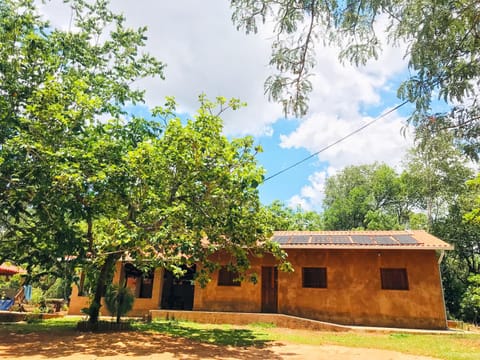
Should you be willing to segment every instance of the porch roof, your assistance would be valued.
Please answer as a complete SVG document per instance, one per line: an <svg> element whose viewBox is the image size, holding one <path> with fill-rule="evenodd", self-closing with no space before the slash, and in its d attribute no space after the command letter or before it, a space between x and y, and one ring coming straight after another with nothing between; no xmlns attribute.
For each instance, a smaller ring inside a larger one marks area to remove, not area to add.
<svg viewBox="0 0 480 360"><path fill-rule="evenodd" d="M453 246L422 230L414 230L410 231L275 231L272 240L279 243L282 248L286 249L297 248L306 249L310 248L315 249L400 249L423 250L453 250Z"/></svg>
<svg viewBox="0 0 480 360"><path fill-rule="evenodd" d="M23 274L27 272L23 269L19 267L12 265L4 263L5 264L0 264L0 275L13 275L18 273L22 273Z"/></svg>

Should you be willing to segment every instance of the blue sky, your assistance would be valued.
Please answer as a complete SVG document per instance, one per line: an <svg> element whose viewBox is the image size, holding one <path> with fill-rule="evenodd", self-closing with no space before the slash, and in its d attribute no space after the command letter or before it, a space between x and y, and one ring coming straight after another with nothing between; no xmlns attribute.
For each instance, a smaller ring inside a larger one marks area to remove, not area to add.
<svg viewBox="0 0 480 360"><path fill-rule="evenodd" d="M265 151L258 156L259 163L266 169L266 178L275 174L304 158L308 157L311 154L303 148L297 149L284 149L279 146L281 134L289 133L294 130L299 125L297 120L279 119L272 127L274 133L270 136L258 136L257 141ZM268 204L275 200L280 200L286 202L297 193L302 186L306 185L309 174L325 167L316 159L312 159L263 183L259 188L261 199L264 204Z"/></svg>
<svg viewBox="0 0 480 360"><path fill-rule="evenodd" d="M271 35L267 25L257 34L248 36L236 30L230 19L231 11L226 0L199 1L195 0L168 1L146 0L114 0L111 5L126 16L128 24L134 27L148 26L146 51L166 63L165 80L155 79L142 80L135 85L146 90L146 109L164 103L165 96L174 96L179 104L178 111L183 114L193 114L198 107L197 96L203 92L212 98L217 96L236 97L248 103L247 108L224 114L225 134L230 137L252 135L265 151L258 157L260 164L266 168L268 176L312 154L363 125L400 102L395 96L399 82L409 74L403 57L404 47L393 48L383 44L384 50L377 61L372 61L362 68L340 64L337 58L338 49L324 47L317 43L317 66L312 80L314 88L311 97L309 113L303 119L284 119L280 105L269 102L264 94L263 82L272 71L268 65L270 53ZM398 168L405 152L412 142L411 137L404 138L400 133L410 110L406 107L380 120L360 133L291 170L268 181L260 187L261 201L267 204L276 199L294 207L300 205L306 209L321 209L324 181L346 166L381 161ZM70 13L61 0L52 0L40 8L54 26L68 28ZM381 19L377 25L380 30L383 24ZM379 30L380 39L385 37Z"/></svg>

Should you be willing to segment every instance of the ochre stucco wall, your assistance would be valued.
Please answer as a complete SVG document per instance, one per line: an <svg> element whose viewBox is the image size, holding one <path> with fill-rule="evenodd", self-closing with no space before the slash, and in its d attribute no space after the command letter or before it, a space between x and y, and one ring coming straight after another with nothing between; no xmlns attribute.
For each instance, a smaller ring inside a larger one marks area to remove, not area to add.
<svg viewBox="0 0 480 360"><path fill-rule="evenodd" d="M310 251L292 250L288 252L290 260L296 271L292 273L279 273L279 312L282 313L344 324L349 324L436 329L446 329L446 320L439 272L435 251L422 250L416 251L373 251L369 250L357 251L325 250ZM407 268L409 290L381 290L380 268ZM327 267L328 289L314 289L302 288L302 267Z"/></svg>
<svg viewBox="0 0 480 360"><path fill-rule="evenodd" d="M434 250L304 250L288 250L288 258L296 271L292 273L278 272L278 313L343 324L432 329L446 329L445 311L436 254ZM276 262L271 256L251 259L251 272L256 272L259 277L258 283L242 282L240 286L217 286L218 274L214 272L211 282L203 289L196 284L194 295L194 310L209 311L261 312L261 266L275 266ZM152 299L136 299L130 316L146 315L150 309L160 309L161 293L163 282L163 269L156 269L154 279ZM381 290L380 268L406 268L408 274L409 290ZM326 289L302 288L302 267L327 267L327 279L328 285ZM68 314L80 314L80 309L87 306L88 298L78 296L74 286ZM228 259L223 255L218 253L214 260L226 265ZM114 281L118 282L120 273L117 269Z"/></svg>
<svg viewBox="0 0 480 360"><path fill-rule="evenodd" d="M161 293L163 282L163 269L157 268L154 273L152 296L151 298L136 298L133 305L133 309L126 316L143 316L148 315L149 310L154 309L158 309L160 305ZM85 296L78 296L78 286L73 285L71 298L70 299L68 314L71 315L81 315L81 309L89 306L89 297ZM118 284L120 279L122 276L122 263L118 262L116 265L116 270L112 282ZM109 315L102 297L101 315Z"/></svg>
<svg viewBox="0 0 480 360"><path fill-rule="evenodd" d="M250 273L256 273L258 276L258 283L254 284L248 281L242 282L240 286L217 286L218 280L218 272L213 273L209 283L203 290L199 285L195 285L194 306L193 310L210 311L224 311L247 312L261 312L261 266L275 266L276 262L272 256L267 255L262 258L251 258L251 268ZM227 263L226 257L221 254L217 254L212 260L224 265L228 264Z"/></svg>
<svg viewBox="0 0 480 360"><path fill-rule="evenodd" d="M288 250L288 258L296 271L292 273L278 273L278 312L281 313L343 324L434 329L446 329L446 320L436 253L432 250L313 250ZM217 277L215 273L212 280L205 289L195 288L194 310L260 312L261 306L261 289L260 282L256 285L246 282L242 283L240 287L217 286ZM409 290L381 290L380 268L406 268L408 274ZM328 289L302 288L302 267L327 267ZM268 266L274 265L274 260L268 257L262 260L254 259L252 263L252 270L260 274L261 265Z"/></svg>

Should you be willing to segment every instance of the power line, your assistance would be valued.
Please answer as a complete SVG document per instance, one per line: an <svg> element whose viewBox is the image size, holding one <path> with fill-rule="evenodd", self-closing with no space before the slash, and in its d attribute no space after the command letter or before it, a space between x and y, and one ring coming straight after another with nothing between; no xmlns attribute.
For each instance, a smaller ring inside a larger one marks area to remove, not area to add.
<svg viewBox="0 0 480 360"><path fill-rule="evenodd" d="M334 142L324 147L318 151L299 161L283 169L264 179L263 183L301 164L318 155L319 154L336 145L371 125L377 121L385 117L391 113L397 110L409 102L405 101L400 104L389 110L383 113L374 119L341 138Z"/></svg>

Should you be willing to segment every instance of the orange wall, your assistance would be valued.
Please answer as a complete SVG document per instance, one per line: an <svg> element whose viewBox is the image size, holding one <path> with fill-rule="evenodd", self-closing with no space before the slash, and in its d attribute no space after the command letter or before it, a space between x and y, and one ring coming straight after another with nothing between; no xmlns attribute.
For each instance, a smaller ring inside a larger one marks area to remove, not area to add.
<svg viewBox="0 0 480 360"><path fill-rule="evenodd" d="M197 285L195 287L194 302L194 310L205 311L227 311L250 312L261 312L261 266L275 266L276 263L273 257L267 255L262 258L254 258L250 259L251 263L251 273L256 273L258 276L258 283L254 284L248 281L242 282L240 286L217 286L218 280L218 272L213 273L211 280L207 286L203 289ZM228 264L220 253L212 259L223 265Z"/></svg>
<svg viewBox="0 0 480 360"><path fill-rule="evenodd" d="M154 309L158 309L160 305L161 293L163 282L163 269L157 268L154 274L152 296L151 298L136 298L133 305L133 309L126 316L141 316L148 315L149 310ZM68 314L71 315L81 315L81 309L89 306L89 296L78 296L78 286L73 285L71 298L70 299ZM116 270L114 275L113 282L118 284L122 274L121 270L123 264L119 261L116 265ZM109 316L108 310L106 309L103 298L102 299L101 315Z"/></svg>
<svg viewBox="0 0 480 360"><path fill-rule="evenodd" d="M310 250L288 250L288 258L295 270L293 273L278 272L278 312L285 314L344 324L433 329L446 329L445 311L436 254L434 250ZM194 296L194 310L207 311L261 312L261 266L275 266L275 260L270 256L251 259L252 271L257 273L259 277L258 283L242 282L240 286L217 286L218 274L214 272L211 282L203 289L196 284ZM133 310L127 315L134 316L146 315L150 309L159 309L163 282L163 269L156 269L154 279L152 299L136 299ZM382 268L406 268L408 274L409 290L381 290L380 269ZM302 288L302 267L326 267L328 289ZM74 287L70 303L69 314L80 314L80 309L87 306L89 298L77 296L76 286ZM228 259L219 253L214 260L226 265ZM114 280L118 283L120 266L119 262Z"/></svg>
<svg viewBox="0 0 480 360"><path fill-rule="evenodd" d="M288 250L288 258L296 271L292 273L278 273L278 312L281 313L343 324L440 329L446 328L446 320L438 267L435 251L423 250L416 251L408 250L380 251L366 250ZM212 280L205 289L195 288L194 310L260 312L261 306L261 290L260 281L256 285L246 282L242 283L240 287L217 286L217 277L215 273ZM381 290L380 269L381 267L407 269L410 290ZM328 289L302 288L302 267L327 267ZM251 269L260 274L261 261L255 260ZM273 266L273 259L266 258L262 263L266 266Z"/></svg>

